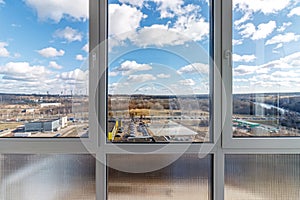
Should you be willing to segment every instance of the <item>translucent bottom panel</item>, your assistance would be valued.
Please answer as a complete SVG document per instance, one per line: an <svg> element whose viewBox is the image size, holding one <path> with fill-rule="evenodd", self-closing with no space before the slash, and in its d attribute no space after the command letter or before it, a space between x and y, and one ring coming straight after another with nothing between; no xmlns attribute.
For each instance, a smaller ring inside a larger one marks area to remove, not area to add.
<svg viewBox="0 0 300 200"><path fill-rule="evenodd" d="M186 199L191 200L207 200L211 199L212 183L212 156L207 156L201 160L195 155L185 155L180 158L168 166L152 172L144 173L130 173L124 172L110 168L108 168L108 199L111 200L155 200L182 200ZM155 156L143 155L145 156L137 155L132 156L125 155L121 156L111 155L107 157L109 162L117 162L121 163L125 166L145 165L148 161L150 165L154 162L159 162L163 163L163 161L166 157L166 155L159 155ZM144 160L144 164L140 162Z"/></svg>
<svg viewBox="0 0 300 200"><path fill-rule="evenodd" d="M95 200L95 159L89 155L0 155L0 199L3 200Z"/></svg>
<svg viewBox="0 0 300 200"><path fill-rule="evenodd" d="M300 200L300 155L227 155L225 158L225 199L228 200Z"/></svg>

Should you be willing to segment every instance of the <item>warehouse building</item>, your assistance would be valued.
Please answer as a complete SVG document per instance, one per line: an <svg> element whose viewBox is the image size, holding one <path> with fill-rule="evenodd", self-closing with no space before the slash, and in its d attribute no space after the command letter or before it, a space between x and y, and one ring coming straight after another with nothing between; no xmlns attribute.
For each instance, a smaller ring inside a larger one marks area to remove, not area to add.
<svg viewBox="0 0 300 200"><path fill-rule="evenodd" d="M37 132L52 131L50 132L57 131L60 127L60 120L58 119L53 119L51 120L47 120L37 121L29 122L25 124L25 132Z"/></svg>

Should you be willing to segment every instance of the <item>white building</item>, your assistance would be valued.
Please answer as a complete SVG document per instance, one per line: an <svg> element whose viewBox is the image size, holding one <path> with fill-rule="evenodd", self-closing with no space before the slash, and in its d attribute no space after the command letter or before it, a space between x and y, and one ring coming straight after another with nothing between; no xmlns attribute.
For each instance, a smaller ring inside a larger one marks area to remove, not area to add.
<svg viewBox="0 0 300 200"><path fill-rule="evenodd" d="M25 132L37 132L52 131L50 132L57 131L60 127L60 120L58 119L54 119L52 120L47 120L37 121L29 122L25 124Z"/></svg>

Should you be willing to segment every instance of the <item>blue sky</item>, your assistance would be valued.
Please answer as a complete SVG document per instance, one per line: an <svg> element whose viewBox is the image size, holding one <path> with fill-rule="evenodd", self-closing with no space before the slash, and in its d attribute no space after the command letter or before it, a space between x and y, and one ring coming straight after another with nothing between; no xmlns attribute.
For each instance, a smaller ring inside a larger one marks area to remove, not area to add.
<svg viewBox="0 0 300 200"><path fill-rule="evenodd" d="M84 0L78 0L72 1L64 0L60 1L54 0L45 1L33 0L19 0L7 1L0 1L0 25L1 29L0 36L0 92L15 93L36 93L44 94L48 91L52 94L70 94L71 90L76 93L86 94L86 88L85 84L88 72L84 66L84 61L87 56L88 46L88 1Z"/></svg>
<svg viewBox="0 0 300 200"><path fill-rule="evenodd" d="M234 68L233 72L234 76L234 93L263 92L300 92L300 52L299 54L300 38L300 2L297 0L282 0L278 1L274 0L253 0L249 1L245 0L233 0L234 9L233 22L234 22L233 29L234 46L233 47Z"/></svg>
<svg viewBox="0 0 300 200"><path fill-rule="evenodd" d="M209 6L207 0L109 0L109 92L114 93L187 94L202 94L208 92L209 72ZM87 57L88 39L88 0L50 0L46 1L34 0L0 0L0 92L19 93L44 93L49 92L55 94L74 92L82 94L86 93L88 72L84 61ZM234 93L265 92L300 92L300 55L299 51L300 39L300 0L233 0L233 68Z"/></svg>
<svg viewBox="0 0 300 200"><path fill-rule="evenodd" d="M110 57L110 65L109 88L111 93L126 93L130 87L131 92L141 92L139 88L148 85L149 93L165 93L155 89L152 83L160 83L175 93L208 93L208 59L209 24L208 2L204 0L192 0L188 1L178 0L120 0L118 1L110 1L109 13ZM300 28L300 0L233 0L233 93L268 92L300 92L300 55L299 50ZM174 48L187 48L181 55L181 58L174 56ZM161 71L168 68L173 72L165 76L161 76ZM170 54L160 53L167 50ZM193 48L186 47L194 44ZM188 60L183 59L191 55Z"/></svg>
<svg viewBox="0 0 300 200"><path fill-rule="evenodd" d="M126 94L130 93L162 94L199 94L208 93L209 75L209 67L208 65L210 58L208 54L209 48L209 24L210 18L208 1L204 0L118 0L111 0L109 6L109 86L109 93L116 94L122 93Z"/></svg>

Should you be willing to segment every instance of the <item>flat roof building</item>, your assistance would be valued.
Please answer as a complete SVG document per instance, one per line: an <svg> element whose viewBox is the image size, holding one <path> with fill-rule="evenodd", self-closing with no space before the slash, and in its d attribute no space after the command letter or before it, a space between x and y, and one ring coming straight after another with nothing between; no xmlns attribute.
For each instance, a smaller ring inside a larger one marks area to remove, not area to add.
<svg viewBox="0 0 300 200"><path fill-rule="evenodd" d="M60 127L60 120L58 119L54 119L50 120L45 120L29 122L25 124L25 132L37 132L52 131L50 132L57 131Z"/></svg>

